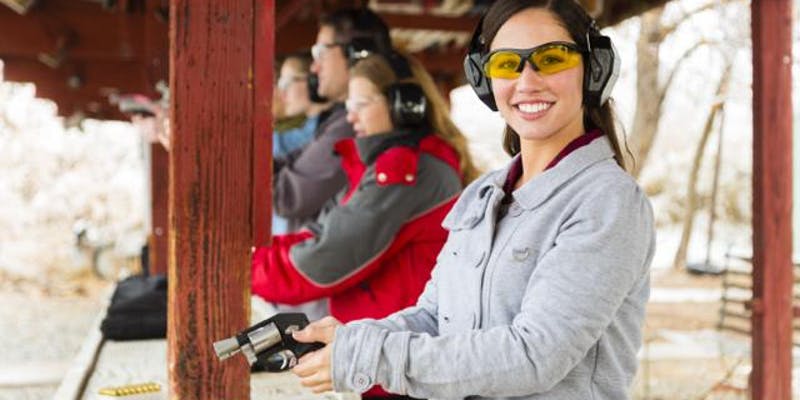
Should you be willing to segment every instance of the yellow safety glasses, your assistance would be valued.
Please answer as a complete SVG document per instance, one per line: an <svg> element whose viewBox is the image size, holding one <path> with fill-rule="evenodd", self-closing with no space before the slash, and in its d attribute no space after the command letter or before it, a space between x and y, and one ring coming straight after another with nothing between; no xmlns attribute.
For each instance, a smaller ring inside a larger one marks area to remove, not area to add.
<svg viewBox="0 0 800 400"><path fill-rule="evenodd" d="M512 79L519 77L525 66L525 59L531 64L534 70L544 75L551 75L579 65L581 61L581 51L574 43L564 42L551 42L529 49L499 49L491 52L483 57L483 66L485 75L489 78Z"/></svg>

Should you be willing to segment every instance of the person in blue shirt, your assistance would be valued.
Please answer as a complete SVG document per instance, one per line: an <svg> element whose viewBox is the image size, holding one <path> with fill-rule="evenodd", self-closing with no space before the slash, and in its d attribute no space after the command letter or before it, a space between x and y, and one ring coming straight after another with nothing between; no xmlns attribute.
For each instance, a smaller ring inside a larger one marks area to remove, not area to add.
<svg viewBox="0 0 800 400"><path fill-rule="evenodd" d="M320 120L320 114L329 107L328 103L313 103L309 94L308 80L311 57L309 53L294 53L285 58L282 63L276 85L276 103L280 103L279 115L276 115L275 128L273 134L273 160L284 160L301 150L313 139ZM287 220L273 212L272 227L272 234L282 234L289 232Z"/></svg>

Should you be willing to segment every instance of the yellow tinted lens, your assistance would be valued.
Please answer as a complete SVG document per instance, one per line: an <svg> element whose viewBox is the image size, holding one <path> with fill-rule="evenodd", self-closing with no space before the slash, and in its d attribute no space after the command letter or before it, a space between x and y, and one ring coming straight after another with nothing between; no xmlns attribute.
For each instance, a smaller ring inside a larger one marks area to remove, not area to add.
<svg viewBox="0 0 800 400"><path fill-rule="evenodd" d="M580 63L581 59L580 53L565 46L551 46L535 52L531 55L531 60L537 67L540 73L545 74L553 74L576 66Z"/></svg>
<svg viewBox="0 0 800 400"><path fill-rule="evenodd" d="M492 78L511 79L519 76L518 69L522 58L519 55L512 52L507 52L501 51L491 55L484 67L485 71L487 77Z"/></svg>

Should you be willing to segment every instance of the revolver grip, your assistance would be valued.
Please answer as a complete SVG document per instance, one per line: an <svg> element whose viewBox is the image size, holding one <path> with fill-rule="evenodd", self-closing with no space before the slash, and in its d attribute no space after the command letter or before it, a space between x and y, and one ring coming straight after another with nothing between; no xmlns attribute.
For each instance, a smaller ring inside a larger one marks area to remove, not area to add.
<svg viewBox="0 0 800 400"><path fill-rule="evenodd" d="M300 343L288 338L287 342L291 341L285 348L272 352L259 354L257 361L251 366L251 372L267 371L268 372L279 372L288 370L295 366L300 358L306 354L323 348L325 344L319 342L307 343Z"/></svg>
<svg viewBox="0 0 800 400"><path fill-rule="evenodd" d="M307 353L319 350L325 346L325 344L320 342L306 343L301 343L297 342L295 353L297 355L298 359Z"/></svg>

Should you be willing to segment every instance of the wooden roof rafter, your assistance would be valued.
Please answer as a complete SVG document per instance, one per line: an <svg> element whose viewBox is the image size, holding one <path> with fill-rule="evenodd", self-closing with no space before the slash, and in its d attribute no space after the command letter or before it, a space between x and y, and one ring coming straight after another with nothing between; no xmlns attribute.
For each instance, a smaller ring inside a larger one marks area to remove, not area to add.
<svg viewBox="0 0 800 400"><path fill-rule="evenodd" d="M14 13L6 7L0 7L0 56L5 62L5 79L12 81L31 81L37 84L37 94L57 101L60 115L78 114L103 119L127 119L108 100L108 95L115 93L139 93L155 95L155 82L166 78L168 65L166 52L168 45L164 3L160 0L131 0L118 2L114 5L97 2L58 0L40 1L23 16Z"/></svg>

